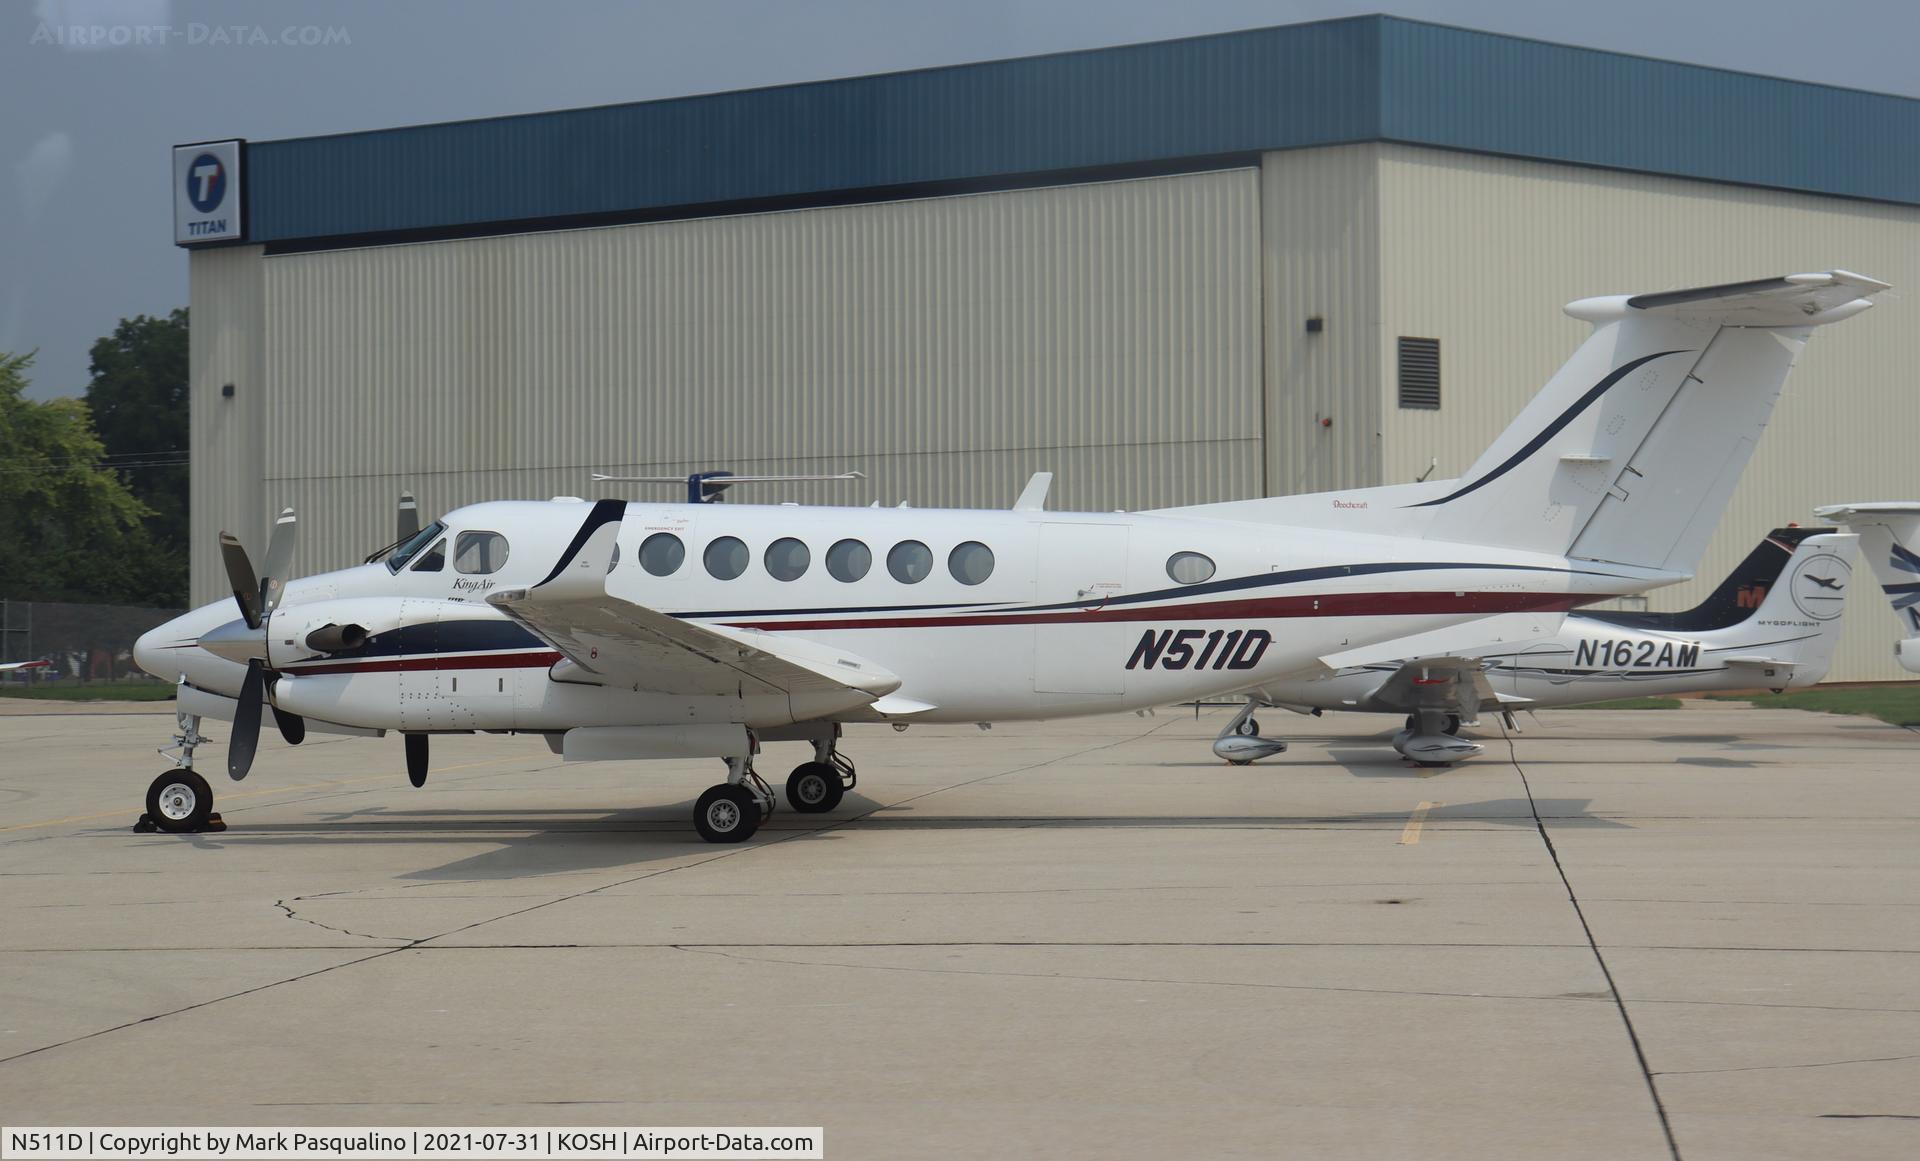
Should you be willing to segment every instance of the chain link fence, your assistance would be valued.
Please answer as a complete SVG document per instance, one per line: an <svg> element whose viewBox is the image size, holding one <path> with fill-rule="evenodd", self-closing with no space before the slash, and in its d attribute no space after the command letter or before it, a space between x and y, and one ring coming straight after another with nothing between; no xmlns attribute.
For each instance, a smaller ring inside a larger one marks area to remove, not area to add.
<svg viewBox="0 0 1920 1161"><path fill-rule="evenodd" d="M150 679L133 662L133 644L145 632L181 614L180 609L0 599L0 663L41 661L43 665L0 672L0 682L11 688L59 683L102 683Z"/></svg>

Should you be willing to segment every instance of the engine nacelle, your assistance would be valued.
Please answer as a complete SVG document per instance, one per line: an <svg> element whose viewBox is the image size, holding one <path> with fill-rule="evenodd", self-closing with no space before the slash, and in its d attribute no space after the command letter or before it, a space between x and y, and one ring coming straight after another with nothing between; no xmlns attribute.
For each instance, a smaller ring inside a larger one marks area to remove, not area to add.
<svg viewBox="0 0 1920 1161"><path fill-rule="evenodd" d="M358 649L372 636L419 623L431 623L441 602L371 598L340 598L277 608L266 624L269 664L277 666Z"/></svg>

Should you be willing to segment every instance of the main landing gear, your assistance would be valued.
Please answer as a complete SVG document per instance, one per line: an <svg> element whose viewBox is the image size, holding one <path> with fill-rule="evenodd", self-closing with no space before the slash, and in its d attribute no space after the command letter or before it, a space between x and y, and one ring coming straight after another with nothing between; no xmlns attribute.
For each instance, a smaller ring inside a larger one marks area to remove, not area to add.
<svg viewBox="0 0 1920 1161"><path fill-rule="evenodd" d="M195 747L211 740L199 732L200 716L176 710L177 731L173 736L174 745L158 752L175 764L175 769L161 774L150 783L145 798L145 811L132 829L137 833L183 833L224 831L226 826L220 815L212 810L214 797L209 783L193 769Z"/></svg>
<svg viewBox="0 0 1920 1161"><path fill-rule="evenodd" d="M697 800L694 820L696 829L702 838L712 843L735 843L748 839L774 810L775 802L772 790L753 769L751 757L726 758L728 782L708 788Z"/></svg>
<svg viewBox="0 0 1920 1161"><path fill-rule="evenodd" d="M728 782L708 788L697 800L694 819L696 830L707 842L732 843L747 840L774 811L776 802L772 788L754 771L752 757L726 759ZM858 781L853 763L834 747L835 734L814 738L815 758L796 767L786 781L787 802L796 813L826 813L836 808Z"/></svg>

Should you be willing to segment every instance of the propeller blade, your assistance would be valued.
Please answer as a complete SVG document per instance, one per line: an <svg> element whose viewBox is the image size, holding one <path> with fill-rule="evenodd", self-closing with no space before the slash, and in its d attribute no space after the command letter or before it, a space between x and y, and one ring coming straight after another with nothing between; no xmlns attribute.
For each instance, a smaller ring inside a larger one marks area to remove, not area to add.
<svg viewBox="0 0 1920 1161"><path fill-rule="evenodd" d="M402 492L399 499L396 528L397 534L397 543L403 543L413 538L421 528L416 497L410 492Z"/></svg>
<svg viewBox="0 0 1920 1161"><path fill-rule="evenodd" d="M264 574L260 579L263 616L270 616L279 603L284 587L297 539L297 521L294 510L290 507L283 510L277 519L270 539L265 562Z"/></svg>
<svg viewBox="0 0 1920 1161"><path fill-rule="evenodd" d="M264 666L257 660L250 660L238 700L228 747L228 771L230 778L236 781L244 779L249 771L257 748L264 688Z"/></svg>
<svg viewBox="0 0 1920 1161"><path fill-rule="evenodd" d="M410 733L404 736L406 762L409 781L416 788L422 788L427 780L429 750L427 734Z"/></svg>
<svg viewBox="0 0 1920 1161"><path fill-rule="evenodd" d="M297 746L303 742L306 735L304 719L298 715L271 706L275 724L284 741L289 745Z"/></svg>
<svg viewBox="0 0 1920 1161"><path fill-rule="evenodd" d="M246 551L232 535L223 531L219 537L220 552L233 594L247 628L258 629L263 622L260 597L260 586Z"/></svg>

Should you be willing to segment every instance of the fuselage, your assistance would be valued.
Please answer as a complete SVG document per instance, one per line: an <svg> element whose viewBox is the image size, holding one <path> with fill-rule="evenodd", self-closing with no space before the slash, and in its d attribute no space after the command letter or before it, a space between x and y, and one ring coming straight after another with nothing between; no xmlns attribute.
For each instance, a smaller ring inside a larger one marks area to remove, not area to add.
<svg viewBox="0 0 1920 1161"><path fill-rule="evenodd" d="M1674 580L1671 575L1489 547L1176 515L632 503L624 508L607 595L710 627L771 632L830 645L897 674L904 720L934 722L1047 718L1132 709L1224 693L1307 671L1320 656L1496 613L1567 609ZM485 602L490 592L539 584L569 551L591 504L558 502L491 502L455 510L394 558L290 581L271 626L274 703L315 719L377 729L556 731L586 725L718 721L767 726L794 720L791 706L553 680L559 653ZM245 669L193 646L198 636L234 618L231 600L195 610L142 638L136 657L147 671L233 697ZM317 655L295 643L348 608L374 633L358 648ZM825 716L878 721L892 715L861 703Z"/></svg>

